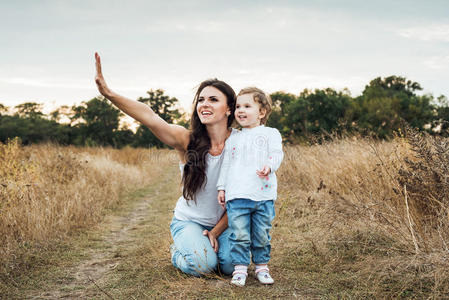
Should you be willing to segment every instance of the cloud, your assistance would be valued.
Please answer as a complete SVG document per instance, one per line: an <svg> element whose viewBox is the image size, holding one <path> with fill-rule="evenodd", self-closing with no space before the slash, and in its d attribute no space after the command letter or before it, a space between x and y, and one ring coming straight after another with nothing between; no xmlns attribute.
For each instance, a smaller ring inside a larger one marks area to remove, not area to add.
<svg viewBox="0 0 449 300"><path fill-rule="evenodd" d="M412 27L400 29L397 33L400 36L405 38L414 39L425 41L438 41L449 42L449 24L435 24L431 25L418 27Z"/></svg>
<svg viewBox="0 0 449 300"><path fill-rule="evenodd" d="M13 78L0 78L0 83L12 84L17 85L21 85L33 87L50 88L60 88L79 89L83 89L90 88L92 87L88 86L82 84L60 83L50 80L42 80L31 78L15 77Z"/></svg>
<svg viewBox="0 0 449 300"><path fill-rule="evenodd" d="M431 57L424 61L423 60L423 65L431 69L438 70L445 69L449 67L449 55L445 56L435 56Z"/></svg>
<svg viewBox="0 0 449 300"><path fill-rule="evenodd" d="M169 20L165 20L162 22L155 22L151 24L146 26L146 33L175 33L179 32L184 33L222 33L227 31L229 25L224 22L215 22L211 21L207 22L192 21L187 19L180 22L173 22Z"/></svg>

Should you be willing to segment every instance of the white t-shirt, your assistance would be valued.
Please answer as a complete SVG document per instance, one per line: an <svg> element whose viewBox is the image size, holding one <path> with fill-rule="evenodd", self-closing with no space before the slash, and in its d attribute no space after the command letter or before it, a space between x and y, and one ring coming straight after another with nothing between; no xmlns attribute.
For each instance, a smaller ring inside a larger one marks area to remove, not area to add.
<svg viewBox="0 0 449 300"><path fill-rule="evenodd" d="M217 185L217 190L225 190L225 197L226 201L239 198L249 199L254 201L273 200L277 200L277 180L275 172L279 167L283 159L282 142L282 137L277 129L261 125L253 128L243 128L241 132L230 137L226 143L224 151L225 156L223 162ZM269 166L272 169L269 175L261 179L255 172L261 169L265 166Z"/></svg>
<svg viewBox="0 0 449 300"><path fill-rule="evenodd" d="M218 193L216 187L218 178L224 155L224 150L219 156L213 156L207 153L206 158L206 183L203 189L199 190L196 195L196 203L192 200L186 201L182 195L178 200L174 212L174 217L179 220L195 222L205 226L215 226L221 218L225 210L218 204L217 197ZM232 129L230 137L226 140L225 145L231 137L238 133L238 130ZM182 175L184 164L180 164L181 174Z"/></svg>

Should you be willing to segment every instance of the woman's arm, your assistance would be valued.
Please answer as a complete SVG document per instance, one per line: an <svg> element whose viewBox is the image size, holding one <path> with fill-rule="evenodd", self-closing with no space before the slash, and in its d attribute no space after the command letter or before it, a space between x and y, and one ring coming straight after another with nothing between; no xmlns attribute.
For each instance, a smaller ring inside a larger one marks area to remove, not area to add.
<svg viewBox="0 0 449 300"><path fill-rule="evenodd" d="M218 237L227 229L228 225L228 219L227 212L225 212L222 217L211 231L216 237Z"/></svg>
<svg viewBox="0 0 449 300"><path fill-rule="evenodd" d="M228 219L227 212L225 212L222 217L211 231L205 230L203 231L203 235L207 235L210 241L212 247L217 254L219 247L217 238L227 229L228 225Z"/></svg>
<svg viewBox="0 0 449 300"><path fill-rule="evenodd" d="M189 131L181 126L168 123L156 114L149 106L137 101L132 100L122 96L110 90L105 81L102 73L100 56L95 52L96 68L96 74L95 81L99 91L103 96L109 100L122 111L149 128L158 139L165 144L181 151L186 151L189 140Z"/></svg>

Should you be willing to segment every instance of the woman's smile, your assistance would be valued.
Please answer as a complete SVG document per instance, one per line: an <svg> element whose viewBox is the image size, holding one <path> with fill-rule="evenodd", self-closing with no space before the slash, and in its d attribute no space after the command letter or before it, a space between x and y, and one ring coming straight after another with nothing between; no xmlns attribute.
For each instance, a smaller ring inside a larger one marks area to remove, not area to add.
<svg viewBox="0 0 449 300"><path fill-rule="evenodd" d="M204 116L208 116L212 115L212 112L208 110L203 110L202 112L201 110L201 115Z"/></svg>

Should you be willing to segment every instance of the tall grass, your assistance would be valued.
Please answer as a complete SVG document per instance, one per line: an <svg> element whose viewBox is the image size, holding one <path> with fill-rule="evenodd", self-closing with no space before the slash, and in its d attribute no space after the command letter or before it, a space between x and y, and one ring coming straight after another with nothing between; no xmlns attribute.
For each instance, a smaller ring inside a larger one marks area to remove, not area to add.
<svg viewBox="0 0 449 300"><path fill-rule="evenodd" d="M144 187L152 182L165 165L177 161L173 154L167 150L155 150L88 148L62 147L50 144L22 147L16 139L6 144L0 144L0 261L3 272L12 270L20 263L18 253L36 245L45 246L51 244L55 239L63 238L77 229L86 228L99 221L105 210L120 202L125 194L135 189Z"/></svg>
<svg viewBox="0 0 449 300"><path fill-rule="evenodd" d="M424 297L440 298L449 296L449 210L448 194L449 144L447 140L420 134L409 129L405 136L389 141L380 141L358 137L342 138L308 146L285 146L285 159L278 173L279 193L273 231L273 257L270 263L278 272L278 289L297 290L297 286L308 287L311 296L371 298ZM0 248L3 262L29 243L46 243L60 236L64 237L77 228L84 228L100 220L105 209L119 203L122 193L158 181L158 173L177 162L176 153L167 150L105 149L61 147L50 145L23 147L14 141L6 145L0 145Z"/></svg>
<svg viewBox="0 0 449 300"><path fill-rule="evenodd" d="M279 235L287 256L294 258L287 261L300 269L307 251L315 254L315 260L309 261L322 267L321 272L348 272L358 280L351 280L351 288L360 290L360 296L393 297L412 295L420 297L424 295L438 297L449 294L449 265L448 261L449 223L448 181L449 147L448 141L408 130L406 137L387 142L368 139L353 138L339 139L319 145L289 147L286 152L286 157L279 174L281 184L279 217L276 224L281 232Z"/></svg>

